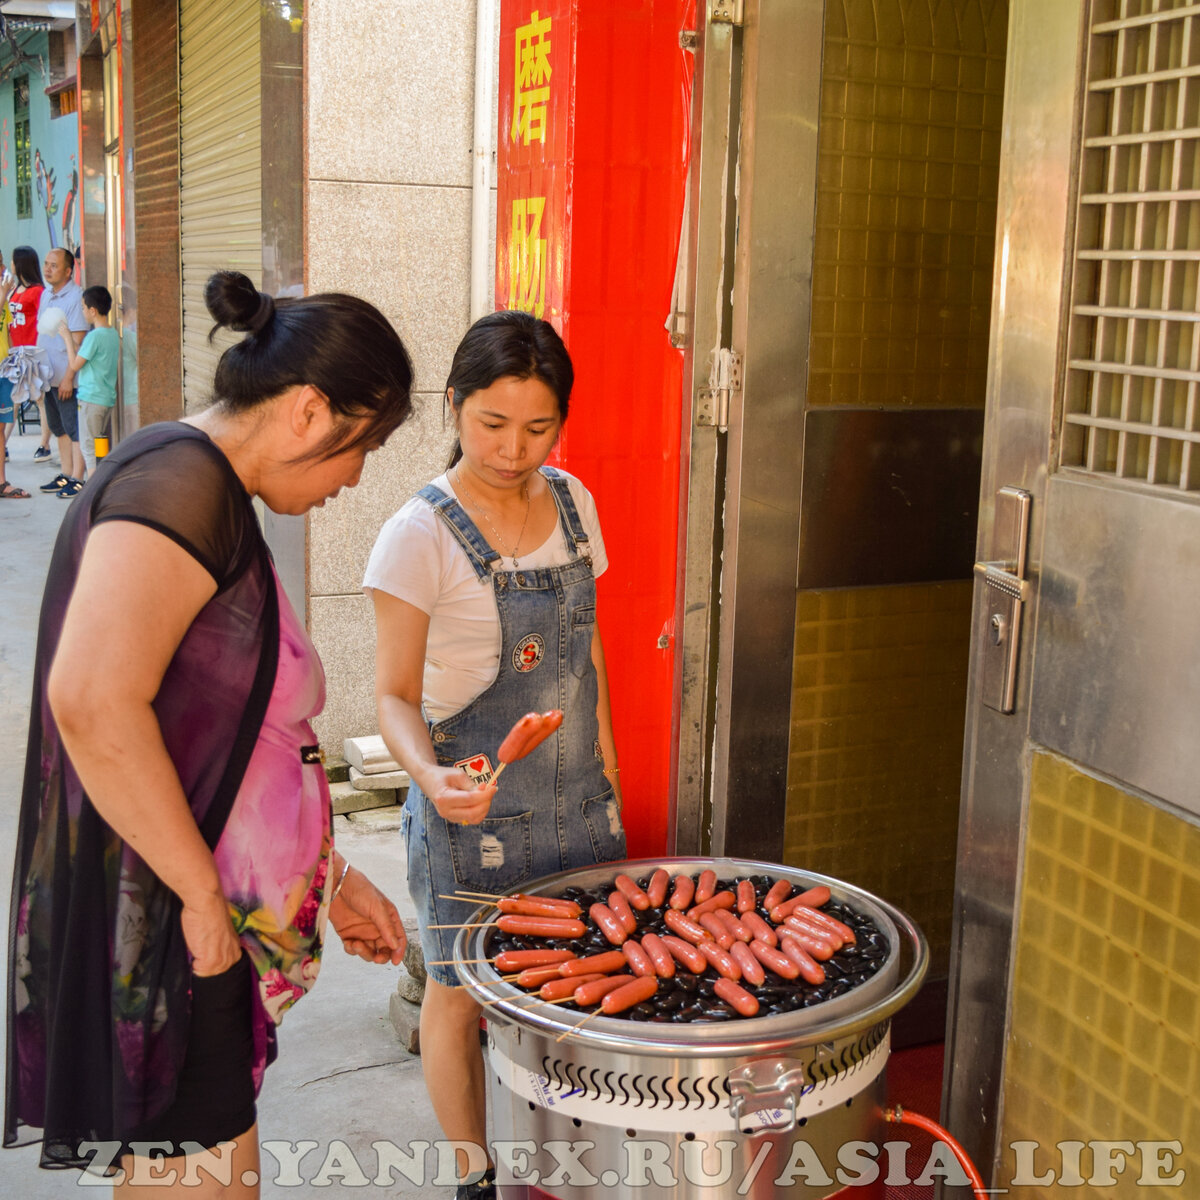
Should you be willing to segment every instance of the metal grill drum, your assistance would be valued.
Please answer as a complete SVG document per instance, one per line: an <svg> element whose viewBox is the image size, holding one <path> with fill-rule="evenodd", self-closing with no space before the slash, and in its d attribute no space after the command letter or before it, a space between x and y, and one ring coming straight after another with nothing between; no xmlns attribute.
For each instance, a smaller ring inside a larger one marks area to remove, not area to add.
<svg viewBox="0 0 1200 1200"><path fill-rule="evenodd" d="M797 1011L711 1023L659 1024L586 1014L540 1002L501 978L483 959L496 913L480 910L481 927L462 931L455 946L456 971L475 998L488 1004L488 1074L499 1182L534 1184L562 1200L707 1200L729 1194L760 1200L812 1200L833 1195L872 1171L859 1144L885 1142L882 1114L891 1016L914 996L929 964L924 935L903 912L865 891L824 876L751 860L678 858L612 863L546 877L527 891L555 896L568 886L607 890L618 870L638 878L660 866L694 875L711 866L721 879L764 874L791 881L798 890L825 883L834 898L869 916L885 934L890 949L877 974L845 994Z"/></svg>

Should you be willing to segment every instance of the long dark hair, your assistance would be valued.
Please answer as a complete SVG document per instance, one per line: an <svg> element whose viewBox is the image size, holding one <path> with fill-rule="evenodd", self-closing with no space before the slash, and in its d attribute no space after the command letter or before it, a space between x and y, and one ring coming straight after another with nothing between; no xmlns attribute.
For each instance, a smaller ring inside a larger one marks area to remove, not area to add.
<svg viewBox="0 0 1200 1200"><path fill-rule="evenodd" d="M23 287L36 286L45 286L38 254L33 247L26 245L14 247L12 254L12 267L19 285Z"/></svg>
<svg viewBox="0 0 1200 1200"><path fill-rule="evenodd" d="M322 459L371 442L381 442L411 414L412 364L406 349L389 322L373 305L355 296L329 292L302 298L274 300L239 272L221 271L208 278L204 300L215 321L209 340L222 327L249 334L222 354L214 378L214 402L231 412L245 412L292 387L310 385L324 394L336 419L332 435L310 455ZM351 436L349 426L365 418L364 427Z"/></svg>
<svg viewBox="0 0 1200 1200"><path fill-rule="evenodd" d="M446 385L446 398L458 415L463 403L472 393L486 388L503 378L536 379L545 384L556 396L560 421L566 421L574 374L569 354L557 331L547 322L521 310L503 310L486 315L474 323L463 338L454 355ZM461 459L461 445L456 437L447 470Z"/></svg>

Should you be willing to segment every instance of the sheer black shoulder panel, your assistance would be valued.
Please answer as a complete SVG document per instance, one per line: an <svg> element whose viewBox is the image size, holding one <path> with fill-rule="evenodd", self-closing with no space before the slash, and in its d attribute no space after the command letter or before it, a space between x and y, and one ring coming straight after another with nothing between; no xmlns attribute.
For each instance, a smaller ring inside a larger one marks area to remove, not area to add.
<svg viewBox="0 0 1200 1200"><path fill-rule="evenodd" d="M255 543L247 524L256 521L248 496L225 456L211 441L202 436L177 438L146 451L125 462L110 475L101 471L94 482L104 488L94 502L92 525L114 520L126 520L152 527L172 539L201 563L222 589L245 570Z"/></svg>

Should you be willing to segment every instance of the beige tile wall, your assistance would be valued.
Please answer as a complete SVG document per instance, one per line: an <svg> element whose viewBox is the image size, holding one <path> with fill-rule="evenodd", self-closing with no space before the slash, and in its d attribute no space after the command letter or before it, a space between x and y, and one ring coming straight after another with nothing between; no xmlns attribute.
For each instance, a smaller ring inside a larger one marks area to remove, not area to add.
<svg viewBox="0 0 1200 1200"><path fill-rule="evenodd" d="M436 5L396 5L393 0L311 0L307 7L307 279L309 291L344 290L373 301L395 325L413 357L416 370L416 414L367 465L360 486L308 518L308 600L310 629L327 671L327 702L316 729L325 749L340 751L343 738L376 732L373 695L374 630L370 607L359 590L364 566L381 524L444 465L451 437L442 419L442 389L453 350L469 322L471 171L474 92L475 0L440 0Z"/></svg>

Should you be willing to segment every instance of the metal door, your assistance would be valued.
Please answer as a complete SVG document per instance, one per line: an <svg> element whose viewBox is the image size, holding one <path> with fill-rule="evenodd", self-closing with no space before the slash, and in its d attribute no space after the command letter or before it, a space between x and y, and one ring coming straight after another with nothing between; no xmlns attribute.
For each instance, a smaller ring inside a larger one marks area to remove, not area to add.
<svg viewBox="0 0 1200 1200"><path fill-rule="evenodd" d="M1054 1147L1065 1140L1179 1138L1198 1112L1186 1079L1197 1063L1195 902L1200 893L1200 742L1195 733L1200 701L1200 369L1200 16L1194 6L1138 0L1014 0L1010 21L992 328L951 972L944 1114L995 1186L1115 1183L1090 1159L1072 1167Z"/></svg>

